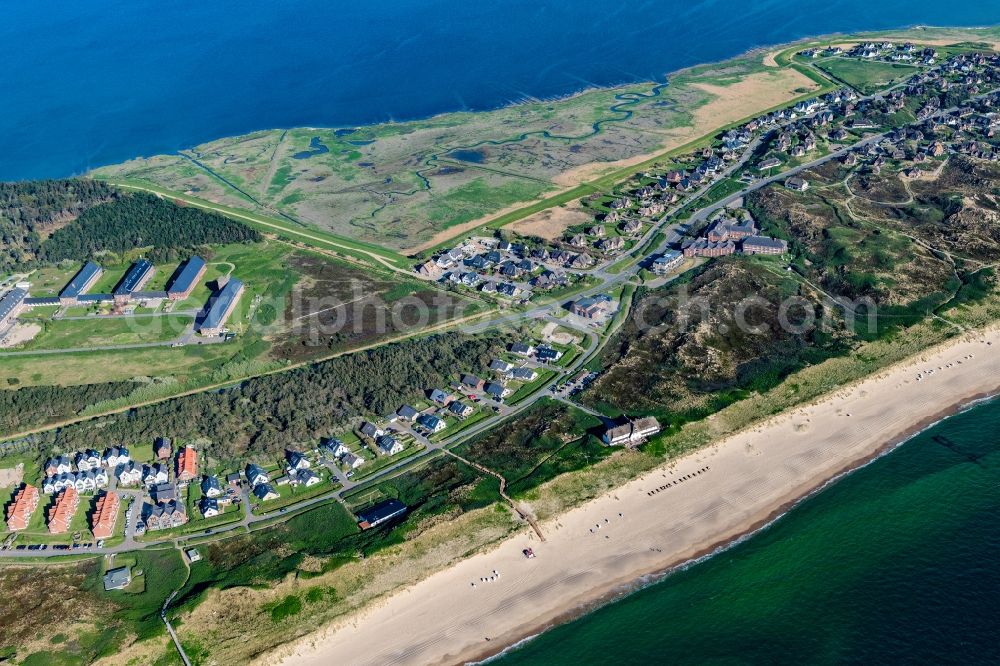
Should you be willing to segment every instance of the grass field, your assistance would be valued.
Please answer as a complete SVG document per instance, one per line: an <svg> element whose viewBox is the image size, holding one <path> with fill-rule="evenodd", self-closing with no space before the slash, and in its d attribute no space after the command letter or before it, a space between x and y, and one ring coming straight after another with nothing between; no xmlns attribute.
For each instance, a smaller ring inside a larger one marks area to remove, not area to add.
<svg viewBox="0 0 1000 666"><path fill-rule="evenodd" d="M839 57L821 61L816 66L837 79L865 94L871 94L911 76L918 71L917 67L905 64L881 62L868 62L853 58Z"/></svg>
<svg viewBox="0 0 1000 666"><path fill-rule="evenodd" d="M169 315L171 316L136 318L95 318L86 321L70 320L56 320L45 322L43 331L36 337L18 350L71 349L75 348L102 347L166 341L177 338L193 324L194 318L186 315Z"/></svg>

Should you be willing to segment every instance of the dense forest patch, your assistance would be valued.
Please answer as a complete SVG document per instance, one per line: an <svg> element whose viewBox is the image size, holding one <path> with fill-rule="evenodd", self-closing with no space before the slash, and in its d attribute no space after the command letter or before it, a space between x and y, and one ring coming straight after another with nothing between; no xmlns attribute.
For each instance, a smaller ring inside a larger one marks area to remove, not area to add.
<svg viewBox="0 0 1000 666"><path fill-rule="evenodd" d="M85 179L67 179L8 183L0 183L0 270L6 271L69 259L83 261L109 252L118 255L137 248L151 248L150 258L155 262L177 254L176 250L207 245L258 241L260 234L246 225L213 213L182 206L147 193L128 194L116 190L104 183Z"/></svg>

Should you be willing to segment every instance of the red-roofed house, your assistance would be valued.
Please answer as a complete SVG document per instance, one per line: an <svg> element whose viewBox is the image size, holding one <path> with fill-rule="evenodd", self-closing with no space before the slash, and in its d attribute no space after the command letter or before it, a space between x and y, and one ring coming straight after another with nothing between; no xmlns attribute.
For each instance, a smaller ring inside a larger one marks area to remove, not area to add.
<svg viewBox="0 0 1000 666"><path fill-rule="evenodd" d="M70 524L79 504L79 494L73 486L69 486L58 496L54 505L49 509L48 520L48 526L50 533L55 534L64 533L69 530Z"/></svg>
<svg viewBox="0 0 1000 666"><path fill-rule="evenodd" d="M95 538L100 539L104 539L109 538L113 534L120 504L119 494L114 493L104 493L98 497L94 511L91 517L92 532Z"/></svg>
<svg viewBox="0 0 1000 666"><path fill-rule="evenodd" d="M177 460L177 480L183 482L194 480L198 475L197 458L197 454L196 450L189 446L185 446L178 451Z"/></svg>
<svg viewBox="0 0 1000 666"><path fill-rule="evenodd" d="M39 502L39 492L37 488L30 485L26 484L15 492L12 503L7 508L6 522L9 530L14 531L26 529L31 516Z"/></svg>

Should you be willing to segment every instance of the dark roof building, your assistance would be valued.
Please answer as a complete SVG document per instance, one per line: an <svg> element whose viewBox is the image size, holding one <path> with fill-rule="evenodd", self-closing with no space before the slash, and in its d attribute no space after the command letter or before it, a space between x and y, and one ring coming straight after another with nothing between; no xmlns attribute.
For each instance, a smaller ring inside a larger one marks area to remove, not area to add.
<svg viewBox="0 0 1000 666"><path fill-rule="evenodd" d="M266 501L277 498L280 496L269 483L262 483L255 486L253 490L254 495L261 501Z"/></svg>
<svg viewBox="0 0 1000 666"><path fill-rule="evenodd" d="M73 303L92 286L99 278L103 271L101 267L94 262L88 261L83 266L63 289L60 293L60 300L66 303Z"/></svg>
<svg viewBox="0 0 1000 666"><path fill-rule="evenodd" d="M409 405L402 405L397 411L396 413L399 418L407 421L411 421L415 419L418 415L418 411L413 407Z"/></svg>
<svg viewBox="0 0 1000 666"><path fill-rule="evenodd" d="M139 290L131 293L131 301L142 301L161 300L167 298L168 295L166 291L146 290Z"/></svg>
<svg viewBox="0 0 1000 666"><path fill-rule="evenodd" d="M787 252L787 242L783 240L764 236L754 236L743 241L742 246L742 251L747 254L779 255Z"/></svg>
<svg viewBox="0 0 1000 666"><path fill-rule="evenodd" d="M369 529L387 522L396 517L403 515L407 510L407 506L397 499L388 499L374 505L369 508L357 513L359 527L362 529Z"/></svg>
<svg viewBox="0 0 1000 666"><path fill-rule="evenodd" d="M133 264L115 288L113 295L118 299L127 299L134 292L140 290L151 277L155 271L152 263L145 259L141 259Z"/></svg>
<svg viewBox="0 0 1000 666"><path fill-rule="evenodd" d="M152 493L155 497L157 502L173 501L177 499L177 489L174 483L162 483L154 486Z"/></svg>
<svg viewBox="0 0 1000 666"><path fill-rule="evenodd" d="M172 454L172 439L165 437L159 437L155 438L153 447L155 456L161 460L168 460Z"/></svg>
<svg viewBox="0 0 1000 666"><path fill-rule="evenodd" d="M199 330L201 334L211 336L220 334L244 290L244 285L239 279L231 278L219 292L211 298L207 307L207 312L200 324Z"/></svg>
<svg viewBox="0 0 1000 666"><path fill-rule="evenodd" d="M130 567L124 566L113 569L107 571L103 579L104 587L106 591L122 589L128 586L131 581Z"/></svg>
<svg viewBox="0 0 1000 666"><path fill-rule="evenodd" d="M540 361L546 362L559 360L563 354L561 351L545 346L539 346L536 351L536 358Z"/></svg>
<svg viewBox="0 0 1000 666"><path fill-rule="evenodd" d="M43 306L56 305L60 304L60 299L57 297L29 297L24 300L24 305L29 307L36 306Z"/></svg>
<svg viewBox="0 0 1000 666"><path fill-rule="evenodd" d="M12 323L23 308L27 297L27 290L16 288L7 293L0 301L0 328Z"/></svg>
<svg viewBox="0 0 1000 666"><path fill-rule="evenodd" d="M462 384L475 389L478 389L482 387L485 381L478 377L471 375L466 374L461 377Z"/></svg>
<svg viewBox="0 0 1000 666"><path fill-rule="evenodd" d="M189 296L206 270L206 263L200 256L192 256L177 270L167 288L167 295L172 300L183 300Z"/></svg>

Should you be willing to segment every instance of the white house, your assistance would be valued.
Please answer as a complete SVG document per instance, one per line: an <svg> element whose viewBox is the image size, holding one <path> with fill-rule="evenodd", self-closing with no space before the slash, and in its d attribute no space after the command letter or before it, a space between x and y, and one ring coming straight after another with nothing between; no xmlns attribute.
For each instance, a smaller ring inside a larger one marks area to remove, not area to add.
<svg viewBox="0 0 1000 666"><path fill-rule="evenodd" d="M267 501L279 498L280 496L269 483L260 483L255 486L253 490L255 496L262 501Z"/></svg>
<svg viewBox="0 0 1000 666"><path fill-rule="evenodd" d="M460 418L464 418L472 414L474 410L471 406L460 401L454 401L448 405L448 411Z"/></svg>
<svg viewBox="0 0 1000 666"><path fill-rule="evenodd" d="M48 494L54 494L62 491L67 487L76 487L76 475L73 473L64 473L60 474L47 476L43 482L43 493Z"/></svg>
<svg viewBox="0 0 1000 666"><path fill-rule="evenodd" d="M322 479L320 476L308 469L302 469L297 472L293 478L297 484L303 485L306 487L310 487L320 483Z"/></svg>
<svg viewBox="0 0 1000 666"><path fill-rule="evenodd" d="M247 465L246 471L246 475L249 483L254 487L262 484L266 484L270 482L270 478L267 472L262 468L255 464L252 463Z"/></svg>
<svg viewBox="0 0 1000 666"><path fill-rule="evenodd" d="M218 498L224 494L219 479L215 476L206 475L203 478L201 485L202 494L206 497L211 498Z"/></svg>
<svg viewBox="0 0 1000 666"><path fill-rule="evenodd" d="M367 422L363 422L359 430L362 434L372 439L376 439L384 435L385 431L374 424L366 421Z"/></svg>
<svg viewBox="0 0 1000 666"><path fill-rule="evenodd" d="M347 450L340 458L341 462L347 465L352 470L360 467L364 464L365 460L359 456Z"/></svg>
<svg viewBox="0 0 1000 666"><path fill-rule="evenodd" d="M100 488L106 487L109 483L109 475L107 470L101 467L98 467L90 471L94 475L95 487Z"/></svg>
<svg viewBox="0 0 1000 666"><path fill-rule="evenodd" d="M502 399L508 397L512 392L510 389L503 385L495 382L492 382L486 385L485 390L486 393L496 398Z"/></svg>
<svg viewBox="0 0 1000 666"><path fill-rule="evenodd" d="M96 489L96 482L95 477L92 471L79 472L76 476L75 487L79 493L92 492Z"/></svg>
<svg viewBox="0 0 1000 666"><path fill-rule="evenodd" d="M69 457L65 456L59 456L54 458L50 458L45 465L45 470L47 475L52 476L69 473L73 472L72 463Z"/></svg>
<svg viewBox="0 0 1000 666"><path fill-rule="evenodd" d="M349 451L348 447L341 441L335 438L331 438L321 443L320 448L328 455L335 458L339 458Z"/></svg>
<svg viewBox="0 0 1000 666"><path fill-rule="evenodd" d="M144 465L142 480L145 486L150 487L157 484L166 483L169 479L169 474L165 465L159 463L152 465Z"/></svg>
<svg viewBox="0 0 1000 666"><path fill-rule="evenodd" d="M514 369L511 373L512 378L519 381L528 381L528 382L536 380L538 375L536 371L531 368L524 367Z"/></svg>
<svg viewBox="0 0 1000 666"><path fill-rule="evenodd" d="M607 429L602 440L609 445L626 445L630 446L639 444L648 437L660 431L660 425L655 417L646 417Z"/></svg>
<svg viewBox="0 0 1000 666"><path fill-rule="evenodd" d="M107 449L103 456L103 463L106 467L113 468L117 468L118 465L127 463L131 460L129 452L127 448L123 446L120 447L116 446Z"/></svg>
<svg viewBox="0 0 1000 666"><path fill-rule="evenodd" d="M141 466L132 461L128 461L127 463L121 464L116 467L116 474L119 485L129 486L138 484L142 481L143 473Z"/></svg>
<svg viewBox="0 0 1000 666"><path fill-rule="evenodd" d="M307 458L301 452L293 450L286 450L286 458L288 465L288 469L291 471L297 471L311 468L311 464Z"/></svg>
<svg viewBox="0 0 1000 666"><path fill-rule="evenodd" d="M386 455L394 455L403 451L404 449L403 445L394 437L390 435L384 435L377 440L377 446L382 453Z"/></svg>
<svg viewBox="0 0 1000 666"><path fill-rule="evenodd" d="M427 414L423 414L418 418L417 423L433 433L439 432L445 429L446 423L441 419L436 416Z"/></svg>
<svg viewBox="0 0 1000 666"><path fill-rule="evenodd" d="M90 449L77 453L75 458L76 466L79 471L86 471L98 468L101 464L101 458L97 451Z"/></svg>
<svg viewBox="0 0 1000 666"><path fill-rule="evenodd" d="M218 515L221 513L217 499L206 497L202 497L199 503L199 508L204 518L210 518Z"/></svg>

